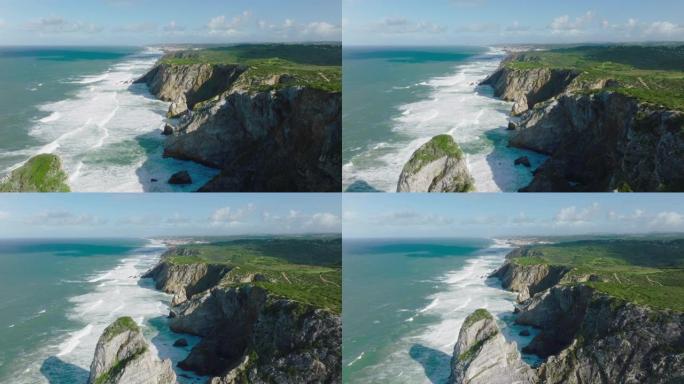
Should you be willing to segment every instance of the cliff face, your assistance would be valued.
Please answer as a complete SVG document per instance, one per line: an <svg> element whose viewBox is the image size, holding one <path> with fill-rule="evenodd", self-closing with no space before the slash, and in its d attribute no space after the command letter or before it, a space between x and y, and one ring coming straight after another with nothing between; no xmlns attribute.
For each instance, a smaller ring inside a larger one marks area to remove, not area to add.
<svg viewBox="0 0 684 384"><path fill-rule="evenodd" d="M139 328L131 318L124 317L119 319L107 328L98 341L90 371L89 384L172 384L176 382L176 376L172 369L170 360L161 361L151 352L150 347Z"/></svg>
<svg viewBox="0 0 684 384"><path fill-rule="evenodd" d="M557 284L563 277L568 270L562 267L543 265L520 266L512 262L507 262L490 276L500 278L503 288L518 293L518 302L524 302L534 295L547 289Z"/></svg>
<svg viewBox="0 0 684 384"><path fill-rule="evenodd" d="M657 310L629 303L609 296L581 283L582 278L572 280L566 276L562 277L563 283L556 282L541 290L540 281L551 282L550 275L538 266L514 266L510 261L494 274L504 280L504 287L530 293L536 291L531 297L524 299L518 309L516 323L536 327L540 332L523 351L546 358L545 362L535 369L535 383L545 384L626 383L672 383L684 380L684 314L667 310ZM501 353L495 350L487 351L479 350L477 359L498 359ZM511 255L528 252L524 249ZM455 383L468 382L463 379Z"/></svg>
<svg viewBox="0 0 684 384"><path fill-rule="evenodd" d="M415 151L411 158L405 165L400 176L397 187L397 192L469 192L474 190L474 182L468 171L465 157L458 146L450 135L440 135L435 137Z"/></svg>
<svg viewBox="0 0 684 384"><path fill-rule="evenodd" d="M213 377L210 382L215 384L289 382L318 383L341 383L341 320L338 315L297 302L277 297L250 282L260 280L258 275L240 279L242 285L224 284L234 278L228 273L214 286L175 304L171 312L170 326L173 331L202 336L201 342L195 346L188 357L178 365L182 368ZM169 275L164 281L165 286L180 287L187 292L191 286L183 286L187 280L184 276L194 275L201 267L191 264L176 266L187 271L171 275L151 274L156 280Z"/></svg>
<svg viewBox="0 0 684 384"><path fill-rule="evenodd" d="M535 372L521 360L520 354L514 344L507 343L493 317L485 310L480 309L465 319L459 334L458 340L455 346L451 367L451 375L447 383L470 384L485 384L534 383L536 379Z"/></svg>
<svg viewBox="0 0 684 384"><path fill-rule="evenodd" d="M482 83L494 87L495 96L514 102L512 114L520 116L516 132L510 140L510 145L546 154L551 157L536 171L533 182L521 191L538 192L577 192L628 191L674 191L684 189L684 166L681 161L671 161L684 157L684 113L654 107L627 96L603 90L618 83L609 79L591 81L580 80L576 71L543 68L527 69L514 69L507 65L512 57L496 72Z"/></svg>
<svg viewBox="0 0 684 384"><path fill-rule="evenodd" d="M180 118L165 146L165 156L194 161L224 171L200 190L207 192L220 191L341 191L341 93L299 86L291 86L288 75L276 75L267 79L250 79L245 67L209 64L175 65L161 63L138 81L147 83L152 93L164 100L173 101L168 115Z"/></svg>

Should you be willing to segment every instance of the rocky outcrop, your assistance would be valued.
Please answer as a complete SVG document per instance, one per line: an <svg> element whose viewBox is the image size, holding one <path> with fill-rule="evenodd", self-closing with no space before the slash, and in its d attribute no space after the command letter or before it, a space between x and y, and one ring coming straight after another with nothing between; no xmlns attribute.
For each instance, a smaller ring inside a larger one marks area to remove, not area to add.
<svg viewBox="0 0 684 384"><path fill-rule="evenodd" d="M415 151L402 170L397 187L397 192L469 192L474 191L474 182L468 171L465 157L451 135L440 135L435 137Z"/></svg>
<svg viewBox="0 0 684 384"><path fill-rule="evenodd" d="M542 364L534 369L532 382L541 384L632 383L674 383L684 380L684 314L675 311L654 309L628 302L597 291L583 281L594 281L595 277L570 277L565 275L559 279L560 272L552 273L553 268L534 265L519 265L510 260L518 256L534 256L534 250L522 248L511 253L506 264L495 273L507 289L516 290L527 295L517 309L516 323L535 327L540 331L522 351L546 358ZM496 332L489 317L477 312L468 318L461 329L452 364L454 383L468 383L466 374L476 375L472 368L472 361L499 361L491 365L481 364L483 368L508 366L511 362L501 362L503 347L484 349ZM509 383L519 380L510 375ZM463 350L472 352L463 356ZM479 380L482 376L473 376Z"/></svg>
<svg viewBox="0 0 684 384"><path fill-rule="evenodd" d="M551 157L534 172L534 180L521 192L596 192L619 191L629 192L680 191L684 189L684 162L671 160L684 158L684 113L643 103L634 98L608 90L620 86L617 81L610 79L584 80L577 71L532 67L525 69L526 54L517 54L507 58L499 69L481 84L493 86L495 96L514 102L512 114L520 117L515 124L515 132L508 141L511 146L535 151Z"/></svg>
<svg viewBox="0 0 684 384"><path fill-rule="evenodd" d="M617 93L602 92L594 94L565 95L546 103L531 111L523 118L517 132L510 140L510 145L550 155L549 159L537 170L533 182L523 191L536 192L561 191L676 191L684 190L684 163L672 160L684 158L684 114L652 107Z"/></svg>
<svg viewBox="0 0 684 384"><path fill-rule="evenodd" d="M514 59L510 58L500 69L483 81L481 85L489 85L493 87L495 96L514 103L512 115L519 115L534 107L538 103L555 97L566 91L575 78L580 74L576 71L544 68L524 69L513 69L505 64Z"/></svg>
<svg viewBox="0 0 684 384"><path fill-rule="evenodd" d="M89 384L172 384L176 382L176 376L172 368L170 360L161 361L152 351L148 343L143 336L141 330L130 317L122 317L105 329L97 344L93 361L90 368Z"/></svg>
<svg viewBox="0 0 684 384"><path fill-rule="evenodd" d="M457 384L485 384L536 383L536 375L534 370L524 363L515 344L507 343L491 314L482 308L469 316L464 322L459 334L458 340L455 346L451 366L451 376L447 382Z"/></svg>
<svg viewBox="0 0 684 384"><path fill-rule="evenodd" d="M201 336L202 340L192 349L188 357L178 364L181 368L212 377L209 382L214 384L290 382L327 383L341 383L341 319L337 314L295 301L276 296L252 283L266 280L261 274L234 274L231 270L223 275L211 288L187 296L186 300L175 300L170 314L169 325L173 331ZM198 281L206 281L206 267L199 264L192 264L171 266L167 260L147 275L156 279L158 286L173 292L197 292Z"/></svg>
<svg viewBox="0 0 684 384"><path fill-rule="evenodd" d="M58 156L51 154L41 154L31 158L24 164L10 173L10 174L0 181L0 192L69 192L70 189L67 183L68 177L62 168L62 163Z"/></svg>
<svg viewBox="0 0 684 384"><path fill-rule="evenodd" d="M173 102L168 116L178 118L172 135L168 136L163 156L194 161L223 171L200 190L206 192L232 191L291 192L305 191L336 192L341 191L341 93L294 85L288 75L276 75L266 79L252 78L246 67L234 65L198 64L179 65L168 64L179 57L165 59L140 80L148 85L152 93L161 99ZM178 53L181 60L185 53Z"/></svg>

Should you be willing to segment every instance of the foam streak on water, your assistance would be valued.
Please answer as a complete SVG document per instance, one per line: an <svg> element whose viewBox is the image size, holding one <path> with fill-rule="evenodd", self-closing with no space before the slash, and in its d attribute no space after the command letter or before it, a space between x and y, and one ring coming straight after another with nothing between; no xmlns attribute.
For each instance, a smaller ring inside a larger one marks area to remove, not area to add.
<svg viewBox="0 0 684 384"><path fill-rule="evenodd" d="M413 311L406 311L407 321L415 321L421 317L430 317L437 320L411 334L407 335L396 343L391 354L380 364L368 368L367 372L373 372L372 381L382 383L445 383L450 373L450 361L460 328L466 317L479 308L485 308L497 318L503 333L508 341L516 342L519 347L527 345L538 332L527 327L521 327L513 324L514 317L513 313L516 294L503 290L498 280L486 277L504 263L506 254L513 248L505 242L497 240L491 247L482 251L475 258L469 259L464 267L436 277L434 283L442 287L438 292L428 297L428 305ZM518 335L523 328L531 332L531 336L525 337ZM526 360L530 363L534 362L534 356L525 356Z"/></svg>
<svg viewBox="0 0 684 384"><path fill-rule="evenodd" d="M22 150L7 155L32 156L41 153L53 153L59 156L69 177L69 183L73 191L102 192L183 191L194 191L215 175L218 171L190 162L162 158L164 137L160 133L164 124L168 103L157 100L148 91L146 85L132 83L152 67L160 56L160 52L150 49L128 57L99 75L63 80L83 86L76 92L60 101L40 106L41 116L37 117L29 133L45 144L38 147ZM188 170L192 176L194 184L186 186L172 186L166 183L169 177L178 170ZM3 171L5 173L24 164L20 163Z"/></svg>
<svg viewBox="0 0 684 384"><path fill-rule="evenodd" d="M372 166L356 167L354 159L343 166L345 186L356 180L363 180L378 189L390 192L394 191L402 169L415 150L435 136L441 134L451 134L467 155L468 168L475 180L477 192L515 191L525 186L533 179L529 169L514 165L514 160L521 156L528 156L534 168L543 162L544 157L532 152L507 147L509 133L506 129L512 104L495 98L491 87L477 85L497 69L504 56L504 52L492 49L489 53L478 56L465 63L456 65L452 74L417 83L412 87L427 87L430 95L422 100L398 106L393 130L405 137L405 141L375 144L359 155L367 163L369 158L375 159Z"/></svg>
<svg viewBox="0 0 684 384"><path fill-rule="evenodd" d="M175 366L177 362L185 358L190 350L199 340L191 336L172 334L165 321L169 311L170 295L155 290L150 279L141 280L140 276L157 263L161 254L166 248L160 243L152 241L147 247L139 249L124 259L112 270L99 273L93 276L87 276L85 280L93 287L89 293L74 297L69 300L72 306L68 312L68 318L82 325L79 329L65 332L58 340L47 341L46 346L42 350L24 357L20 363L23 373L16 377L16 384L41 383L48 383L47 376L61 383L85 384L98 339L106 327L121 316L130 316L141 326L147 340L151 342L152 349L162 358L171 358L177 373L183 373L186 377L180 377L180 382L185 384L201 382L206 379L181 371ZM190 345L184 349L171 346L178 337L186 338ZM58 359L60 363L46 366L44 362L51 356ZM66 369L70 365L75 368Z"/></svg>

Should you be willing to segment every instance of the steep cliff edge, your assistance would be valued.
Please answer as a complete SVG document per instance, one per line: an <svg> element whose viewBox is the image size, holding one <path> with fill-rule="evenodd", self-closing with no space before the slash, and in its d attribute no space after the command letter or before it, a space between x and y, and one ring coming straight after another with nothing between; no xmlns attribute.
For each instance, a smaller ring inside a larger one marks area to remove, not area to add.
<svg viewBox="0 0 684 384"><path fill-rule="evenodd" d="M465 156L451 135L437 135L414 152L410 159L405 165L400 175L396 192L474 192L474 181L468 171Z"/></svg>
<svg viewBox="0 0 684 384"><path fill-rule="evenodd" d="M638 49L649 50L638 54L623 53L635 47L601 48L581 47L577 49L519 53L509 56L497 71L480 84L493 86L495 96L515 103L512 109L516 129L508 145L550 155L549 159L536 170L533 181L520 191L529 192L588 192L621 191L627 192L680 191L684 189L684 167L681 161L671 161L684 158L684 116L679 88L681 65L655 70L633 58L640 55L661 54L656 47ZM609 54L614 63L604 61ZM667 51L669 59L675 54ZM618 51L625 56L617 56Z"/></svg>
<svg viewBox="0 0 684 384"><path fill-rule="evenodd" d="M93 361L90 369L89 384L172 384L176 382L176 376L172 369L170 360L161 361L153 354L148 343L143 336L141 330L130 317L122 317L106 328L98 341Z"/></svg>
<svg viewBox="0 0 684 384"><path fill-rule="evenodd" d="M341 97L339 67L306 65L273 58L237 60L232 52L229 60L240 61L234 64L205 62L202 53L181 52L167 55L147 74L138 81L147 84L151 92L161 99L172 102L168 115L174 118L165 147L164 156L194 161L223 171L200 190L206 192L231 191L300 191L339 192L341 187ZM278 47L285 56L295 47Z"/></svg>
<svg viewBox="0 0 684 384"><path fill-rule="evenodd" d="M544 362L534 369L535 383L546 384L575 383L674 383L684 380L684 312L666 307L680 308L679 301L660 298L680 289L676 279L681 273L674 267L680 265L680 242L662 242L654 241L641 251L638 242L579 242L546 247L524 247L511 253L506 263L493 276L501 278L504 288L524 293L517 309L516 323L536 327L540 333L522 350L545 358ZM469 359L495 360L500 357L500 350L480 351ZM468 367L457 363L455 354L453 367L457 368L456 383L466 383L462 373L468 372ZM466 321L460 332L473 334L472 321ZM631 254L616 255L614 251L631 249ZM579 254L578 250L590 250L595 253ZM611 259L622 260L622 264L613 264ZM575 266L566 265L566 260L572 260ZM661 271L656 270L657 265L666 268ZM598 256L597 247L603 247L599 254L604 257ZM560 261L555 266L549 260ZM595 260L602 260L604 264L597 264ZM586 265L596 266L587 270ZM629 299L618 297L625 294Z"/></svg>

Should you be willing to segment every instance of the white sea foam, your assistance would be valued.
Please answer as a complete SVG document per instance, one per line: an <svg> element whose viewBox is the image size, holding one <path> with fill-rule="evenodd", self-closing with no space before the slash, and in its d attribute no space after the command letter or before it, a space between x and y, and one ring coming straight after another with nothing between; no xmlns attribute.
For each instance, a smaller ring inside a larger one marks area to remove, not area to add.
<svg viewBox="0 0 684 384"><path fill-rule="evenodd" d="M37 120L29 133L44 143L34 148L12 152L8 157L19 156L26 157L23 161L5 169L4 174L24 164L29 157L41 153L53 153L59 156L68 175L71 189L78 192L194 191L214 176L219 171L191 162L163 158L163 136L159 134L164 122L168 103L157 100L150 95L145 84L131 84L154 65L160 54L157 50L149 49L141 53L133 55L102 73L69 81L83 86L64 100L43 105L38 108L48 116ZM193 179L193 185L173 186L166 183L170 176L180 170L188 170Z"/></svg>
<svg viewBox="0 0 684 384"><path fill-rule="evenodd" d="M87 281L93 287L88 293L70 298L71 307L66 315L71 321L83 325L78 329L67 333L47 346L39 352L42 356L27 357L26 364L30 365L27 371L31 373L19 379L16 383L47 383L46 377L41 374L41 365L47 356L56 356L63 362L88 370L93 357L97 341L106 327L121 316L130 316L141 326L146 337L151 343L151 349L162 358L172 358L174 369L177 362L185 358L190 350L200 339L183 334L191 346L184 348L172 347L174 341L181 336L171 333L166 324L166 319L169 309L170 295L155 290L152 281L140 280L139 276L156 264L161 254L166 248L157 241L144 248L136 250L132 256L121 260L119 265L108 271L103 271ZM179 377L179 382L183 384L201 382L202 378L183 372L187 377Z"/></svg>
<svg viewBox="0 0 684 384"><path fill-rule="evenodd" d="M415 85L429 89L429 96L422 100L399 106L393 121L393 131L401 134L406 140L382 146L372 145L342 167L345 186L356 180L363 180L379 190L394 191L402 168L416 149L438 134L451 134L466 153L469 170L475 180L476 189L481 192L516 191L530 183L532 176L530 169L514 165L514 160L521 156L528 156L534 169L543 162L544 156L527 151L507 147L507 136L511 133L505 130L512 104L493 98L491 88L477 85L496 70L503 56L503 52L494 49L468 62L456 65L453 74L434 78ZM353 161L358 158L364 161Z"/></svg>

